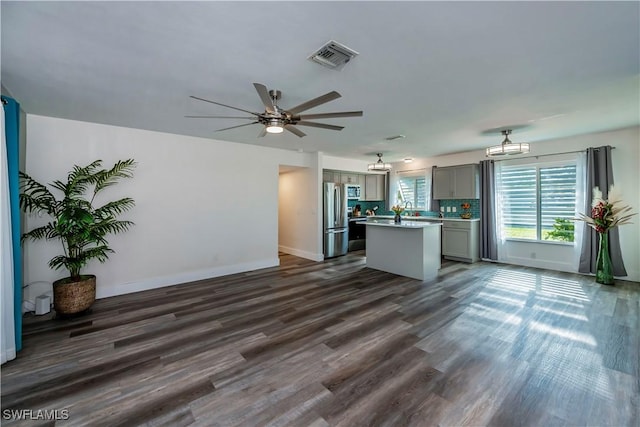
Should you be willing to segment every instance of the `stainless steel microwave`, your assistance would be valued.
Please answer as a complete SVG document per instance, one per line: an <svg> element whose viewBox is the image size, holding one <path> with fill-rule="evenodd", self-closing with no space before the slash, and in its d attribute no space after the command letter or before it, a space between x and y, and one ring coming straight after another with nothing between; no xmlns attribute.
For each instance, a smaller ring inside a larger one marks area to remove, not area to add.
<svg viewBox="0 0 640 427"><path fill-rule="evenodd" d="M361 189L360 185L356 185L348 184L347 183L346 188L347 199L352 200L360 200L361 196Z"/></svg>

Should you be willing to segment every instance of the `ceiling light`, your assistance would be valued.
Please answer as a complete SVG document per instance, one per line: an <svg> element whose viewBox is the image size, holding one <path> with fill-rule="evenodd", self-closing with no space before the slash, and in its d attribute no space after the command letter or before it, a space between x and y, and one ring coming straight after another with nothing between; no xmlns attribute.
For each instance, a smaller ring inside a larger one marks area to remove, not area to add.
<svg viewBox="0 0 640 427"><path fill-rule="evenodd" d="M410 163L414 160L411 158L405 158L403 159L404 163Z"/></svg>
<svg viewBox="0 0 640 427"><path fill-rule="evenodd" d="M282 120L278 119L270 119L265 130L269 133L274 133L272 134L282 133L284 129L284 125Z"/></svg>
<svg viewBox="0 0 640 427"><path fill-rule="evenodd" d="M486 148L486 156L491 157L507 155L511 155L529 153L530 148L528 143L512 143L507 136L513 132L509 129L507 129L500 132L505 136L504 141L499 145L494 146Z"/></svg>
<svg viewBox="0 0 640 427"><path fill-rule="evenodd" d="M384 163L382 159L382 153L377 153L378 159L376 163L369 164L368 166L368 170L373 171L388 171L392 169L391 164L387 163Z"/></svg>

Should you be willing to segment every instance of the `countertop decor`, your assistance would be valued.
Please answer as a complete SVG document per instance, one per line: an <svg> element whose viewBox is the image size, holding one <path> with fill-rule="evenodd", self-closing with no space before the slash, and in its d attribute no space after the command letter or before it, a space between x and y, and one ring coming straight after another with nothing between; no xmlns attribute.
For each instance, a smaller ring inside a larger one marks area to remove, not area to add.
<svg viewBox="0 0 640 427"><path fill-rule="evenodd" d="M395 205L391 207L391 209L395 214L394 218L394 222L398 224L401 223L401 214L404 210L404 208L399 205Z"/></svg>
<svg viewBox="0 0 640 427"><path fill-rule="evenodd" d="M460 217L463 219L470 219L472 216L472 214L470 210L471 208L471 204L466 202L460 205L464 212L460 213Z"/></svg>

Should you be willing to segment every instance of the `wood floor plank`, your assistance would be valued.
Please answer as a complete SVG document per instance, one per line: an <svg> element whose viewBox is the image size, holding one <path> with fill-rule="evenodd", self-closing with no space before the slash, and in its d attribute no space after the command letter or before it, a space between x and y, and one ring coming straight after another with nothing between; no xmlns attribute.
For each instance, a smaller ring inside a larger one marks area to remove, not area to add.
<svg viewBox="0 0 640 427"><path fill-rule="evenodd" d="M89 314L77 319L53 319L53 315L24 317L23 349L16 359L1 366L1 410L69 410L68 421L2 419L2 425L183 426L372 426L580 426L584 425L638 427L640 421L640 283L617 281L616 286L600 286L589 276L482 262L467 264L444 260L437 278L424 282L366 268L363 250L319 263L280 253L280 266L98 300Z"/></svg>

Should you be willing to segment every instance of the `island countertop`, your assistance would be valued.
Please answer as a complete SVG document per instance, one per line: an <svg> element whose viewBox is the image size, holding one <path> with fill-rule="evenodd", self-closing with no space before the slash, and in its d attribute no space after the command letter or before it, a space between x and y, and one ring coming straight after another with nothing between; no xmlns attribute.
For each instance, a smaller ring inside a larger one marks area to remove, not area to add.
<svg viewBox="0 0 640 427"><path fill-rule="evenodd" d="M392 220L385 220L381 221L367 221L364 223L368 226L393 227L398 228L412 229L416 229L430 227L438 227L443 225L439 222L415 221L408 220L404 220L400 223L396 223Z"/></svg>
<svg viewBox="0 0 640 427"><path fill-rule="evenodd" d="M451 217L444 217L444 218L425 216L402 216L402 221L411 221L434 222L450 221L465 222L469 222L480 221L480 218L473 218L467 219ZM370 221L385 220L392 219L395 217L392 215L378 215L374 216L369 216L366 218Z"/></svg>

